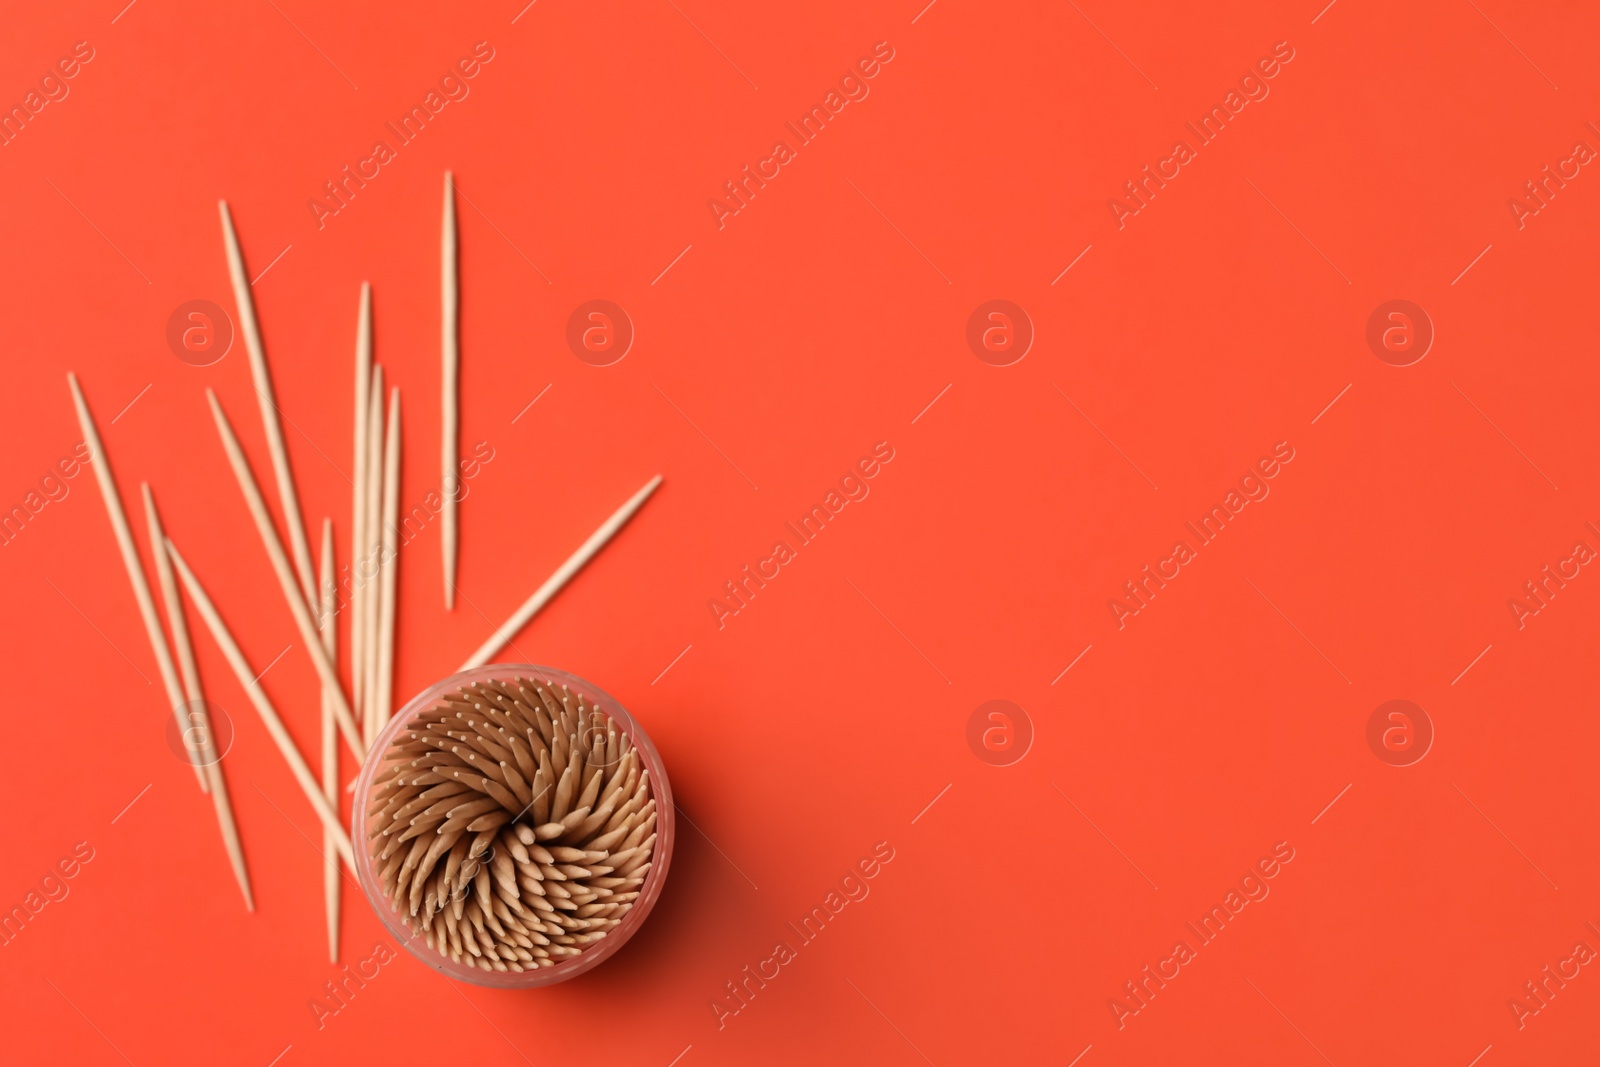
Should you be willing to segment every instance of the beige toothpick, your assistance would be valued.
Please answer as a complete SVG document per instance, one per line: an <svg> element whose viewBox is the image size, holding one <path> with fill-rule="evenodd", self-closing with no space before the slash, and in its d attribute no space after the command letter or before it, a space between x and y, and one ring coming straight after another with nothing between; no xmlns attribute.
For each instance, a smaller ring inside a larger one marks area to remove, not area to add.
<svg viewBox="0 0 1600 1067"><path fill-rule="evenodd" d="M363 674L364 699L362 707L362 721L365 739L369 746L377 734L377 718L378 636L381 623L381 588L384 551L382 536L382 487L384 419L384 372L382 366L376 366L369 384L368 413L365 427L367 452L366 467L366 502L363 555L360 578L364 595L360 620L363 630L362 659L357 667Z"/></svg>
<svg viewBox="0 0 1600 1067"><path fill-rule="evenodd" d="M227 201L218 201L231 280L269 450L294 557L301 593L308 608L314 607L317 599L314 584L314 571L295 485L281 428L272 380L261 339L248 277Z"/></svg>
<svg viewBox="0 0 1600 1067"><path fill-rule="evenodd" d="M184 697L126 516L110 463L75 375L69 372L68 379L80 425L113 530L158 667L169 704L172 710L180 736L189 741L183 709ZM204 792L208 787L199 757L191 745L189 752L200 787Z"/></svg>
<svg viewBox="0 0 1600 1067"><path fill-rule="evenodd" d="M459 405L458 389L459 367L459 312L457 224L452 172L445 171L441 248L442 396L441 443L442 483L441 537L445 608L452 611L454 605L458 533L456 489L459 476L457 468Z"/></svg>
<svg viewBox="0 0 1600 1067"><path fill-rule="evenodd" d="M337 624L336 613L337 593L332 520L325 519L321 546L319 615L321 638L329 657L337 661ZM323 796L330 806L337 808L339 799L339 762L338 739L333 699L325 692L322 698L321 733L321 780ZM339 947L340 877L336 852L337 842L331 832L324 828L324 890L330 960L337 963Z"/></svg>
<svg viewBox="0 0 1600 1067"><path fill-rule="evenodd" d="M638 491L595 531L534 593L507 622L497 629L463 666L461 670L470 670L489 662L561 589L629 520L642 506L663 480L658 474Z"/></svg>
<svg viewBox="0 0 1600 1067"><path fill-rule="evenodd" d="M364 660L364 632L361 624L364 590L355 569L365 543L366 478L368 394L371 378L371 292L369 283L363 282L360 297L355 358L356 362L354 396L354 472L351 537L348 559L352 572L350 600L352 622L351 631L352 699L359 718L364 707L364 674L358 667Z"/></svg>
<svg viewBox="0 0 1600 1067"><path fill-rule="evenodd" d="M337 811L324 795L318 781L296 746L240 649L203 588L169 538L166 546L185 588L217 642L301 787L334 842L336 849L355 875L354 857L349 836L344 830Z"/></svg>
<svg viewBox="0 0 1600 1067"><path fill-rule="evenodd" d="M381 608L378 635L378 668L375 704L372 717L375 731L381 731L390 719L392 708L397 575L399 566L398 553L398 498L401 444L400 391L395 387L391 392L385 436L383 475L383 503L380 533L385 546L380 585Z"/></svg>
<svg viewBox="0 0 1600 1067"><path fill-rule="evenodd" d="M217 426L230 462L283 591L287 603L324 687L335 700L334 708L344 737L358 760L364 760L366 747L345 695L334 664L323 648L311 611L296 584L294 574L247 460L215 393L208 389L207 394Z"/></svg>
<svg viewBox="0 0 1600 1067"><path fill-rule="evenodd" d="M186 747L198 753L213 801L216 816L225 847L248 909L254 911L252 887L231 805L228 787L223 773L214 730L206 703L185 615L170 559L165 549L166 538L149 484L141 486L157 574L186 698L185 706L188 729L185 735ZM190 746L191 737L199 743Z"/></svg>

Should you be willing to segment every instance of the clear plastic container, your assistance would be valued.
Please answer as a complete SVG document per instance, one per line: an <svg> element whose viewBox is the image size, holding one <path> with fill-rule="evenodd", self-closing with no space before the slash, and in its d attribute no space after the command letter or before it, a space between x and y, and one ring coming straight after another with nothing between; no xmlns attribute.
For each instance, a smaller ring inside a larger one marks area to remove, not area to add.
<svg viewBox="0 0 1600 1067"><path fill-rule="evenodd" d="M585 680L551 667L522 664L493 664L444 678L412 699L379 734L356 780L352 837L359 881L374 911L396 940L418 959L451 979L494 988L529 988L560 983L593 969L621 949L645 920L659 896L669 868L675 833L675 810L665 769L655 747L642 727L612 696ZM554 966L518 972L487 971L454 961L429 946L421 934L413 932L382 890L371 851L368 805L373 783L386 761L385 754L394 738L448 693L474 683L513 678L520 676L568 688L611 717L636 750L649 774L657 811L656 837L648 875L632 908L604 939Z"/></svg>

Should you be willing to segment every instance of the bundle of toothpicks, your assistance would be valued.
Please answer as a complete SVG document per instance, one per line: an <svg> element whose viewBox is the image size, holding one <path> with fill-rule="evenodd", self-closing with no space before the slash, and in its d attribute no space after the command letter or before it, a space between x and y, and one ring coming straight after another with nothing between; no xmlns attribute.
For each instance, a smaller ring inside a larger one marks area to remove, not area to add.
<svg viewBox="0 0 1600 1067"><path fill-rule="evenodd" d="M340 773L339 744L341 737L359 766L396 709L394 692L396 611L401 543L398 534L400 475L403 449L400 392L373 361L371 286L360 286L354 359L352 505L346 550L350 580L339 583L332 518L323 519L318 559L314 562L280 422L280 412L254 306L250 284L229 206L219 201L225 254L278 496L279 514L274 516L221 402L210 388L206 393L216 430L306 653L318 676L319 771L314 772L210 596L161 523L149 484L141 484L152 559L167 621L164 629L108 456L76 375L68 373L69 386L114 534L189 762L194 765L199 789L211 796L223 843L248 910L254 911L253 891L179 589L180 582L323 825L323 881L330 960L339 958L341 859L354 877L353 837L341 810L346 789ZM441 469L443 588L446 611L454 606L458 529L459 338L456 215L453 177L446 171L441 229ZM662 481L658 474L611 515L460 668L487 664L631 518ZM349 640L341 655L338 616L348 615Z"/></svg>

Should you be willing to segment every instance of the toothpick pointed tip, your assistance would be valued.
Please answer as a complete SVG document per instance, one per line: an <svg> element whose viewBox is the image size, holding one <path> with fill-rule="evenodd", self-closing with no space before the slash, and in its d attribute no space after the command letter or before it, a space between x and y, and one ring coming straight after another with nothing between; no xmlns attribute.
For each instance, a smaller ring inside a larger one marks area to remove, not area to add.
<svg viewBox="0 0 1600 1067"><path fill-rule="evenodd" d="M68 379L69 388L73 398L75 408L81 422L92 421L89 415L86 401L79 382L74 373L68 372Z"/></svg>
<svg viewBox="0 0 1600 1067"><path fill-rule="evenodd" d="M219 398L209 386L206 391L207 401L213 415L214 421L225 439L234 437L231 424L220 402Z"/></svg>

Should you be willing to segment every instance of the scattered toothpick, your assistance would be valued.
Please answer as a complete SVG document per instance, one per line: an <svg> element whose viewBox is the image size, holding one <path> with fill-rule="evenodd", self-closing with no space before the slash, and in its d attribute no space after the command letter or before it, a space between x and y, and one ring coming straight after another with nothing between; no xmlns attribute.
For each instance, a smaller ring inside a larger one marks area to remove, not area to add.
<svg viewBox="0 0 1600 1067"><path fill-rule="evenodd" d="M359 619L363 629L362 660L352 668L363 672L364 700L362 712L366 743L370 745L377 735L378 636L381 623L381 577L383 562L382 513L384 412L384 372L382 366L376 366L370 383L366 424L366 487L364 539L360 579L363 584L362 614Z"/></svg>
<svg viewBox="0 0 1600 1067"><path fill-rule="evenodd" d="M178 592L170 558L165 550L165 536L153 496L147 483L141 486L156 569L186 698L186 718L190 719L185 734L186 747L197 750L212 799L221 834L248 910L254 911L253 892L232 809L231 800L216 746L216 736L205 699L182 602ZM191 738L198 743L189 746Z"/></svg>
<svg viewBox="0 0 1600 1067"><path fill-rule="evenodd" d="M398 561L398 503L401 437L399 388L391 389L385 437L383 476L383 501L380 532L384 547L379 594L381 607L378 634L378 668L375 704L372 717L375 731L381 731L391 717L394 667L394 646Z"/></svg>
<svg viewBox="0 0 1600 1067"><path fill-rule="evenodd" d="M441 444L442 482L441 538L445 608L452 611L454 605L458 531L456 490L459 477L457 466L459 406L458 395L459 365L457 231L453 176L446 170L444 178L444 196L441 245L442 399Z"/></svg>
<svg viewBox="0 0 1600 1067"><path fill-rule="evenodd" d="M344 693L336 668L323 648L308 603L300 594L287 556L279 539L247 459L215 394L208 388L207 396L228 457L304 643L327 691L335 701L334 709L346 740L358 760L365 759L366 747Z"/></svg>
<svg viewBox="0 0 1600 1067"><path fill-rule="evenodd" d="M360 296L355 357L353 460L354 472L350 550L347 559L352 571L350 601L352 622L351 631L352 699L360 719L366 704L364 693L364 674L358 667L364 660L364 632L361 622L365 591L359 578L358 561L366 542L366 526L365 522L368 394L371 380L371 293L369 283L363 282Z"/></svg>
<svg viewBox="0 0 1600 1067"><path fill-rule="evenodd" d="M183 714L184 699L177 674L167 646L151 593L126 516L109 460L75 375L69 372L68 379L81 431L89 450L92 463L113 530L162 679L164 688L181 737L185 738L189 754L202 792L209 788Z"/></svg>
<svg viewBox="0 0 1600 1067"><path fill-rule="evenodd" d="M272 463L291 544L302 597L308 608L314 608L317 598L313 580L314 572L295 485L280 424L271 375L265 356L255 312L249 280L227 202L218 200L230 276Z"/></svg>
<svg viewBox="0 0 1600 1067"><path fill-rule="evenodd" d="M633 516L662 482L662 477L657 475L627 501L590 536L535 592L506 623L502 624L460 669L468 670L481 666L490 661L561 589Z"/></svg>
<svg viewBox="0 0 1600 1067"><path fill-rule="evenodd" d="M321 546L319 615L321 639L330 658L337 661L337 625L336 612L337 590L335 571L333 527L331 519L325 519ZM339 759L336 717L331 696L324 691L321 706L321 780L323 796L330 806L337 807L339 796ZM336 841L328 829L324 827L324 888L330 961L337 962L339 947L340 883Z"/></svg>
<svg viewBox="0 0 1600 1067"><path fill-rule="evenodd" d="M337 811L324 795L317 779L303 758L243 654L200 583L169 537L166 547L186 589L284 757L297 781L321 819L339 854L355 875L354 857L349 836L344 829ZM322 649L319 639L316 648Z"/></svg>

